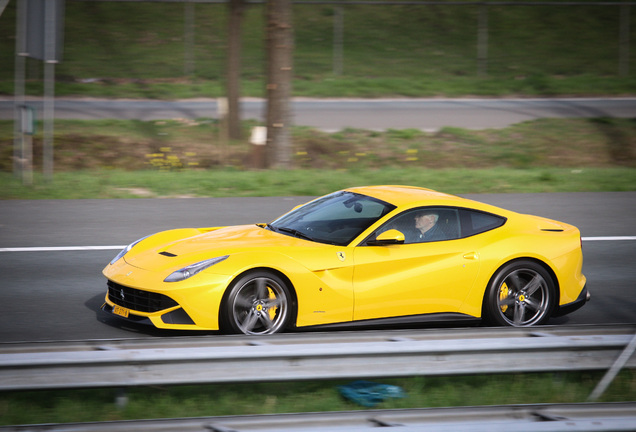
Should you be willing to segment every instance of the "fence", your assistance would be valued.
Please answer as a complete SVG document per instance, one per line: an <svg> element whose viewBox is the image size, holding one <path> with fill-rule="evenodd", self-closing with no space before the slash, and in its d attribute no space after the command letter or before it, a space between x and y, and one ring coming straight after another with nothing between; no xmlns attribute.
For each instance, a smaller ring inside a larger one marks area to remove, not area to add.
<svg viewBox="0 0 636 432"><path fill-rule="evenodd" d="M123 387L143 385L280 381L321 379L398 377L422 375L441 375L588 370L612 370L615 375L622 366L636 368L636 358L632 358L636 339L634 326L608 327L547 327L539 329L470 329L452 332L420 331L286 335L268 338L221 337L150 340L131 340L84 342L69 345L65 343L3 344L0 348L0 390L99 387Z"/></svg>
<svg viewBox="0 0 636 432"><path fill-rule="evenodd" d="M520 328L482 328L447 330L416 330L287 334L267 337L222 336L64 342L0 343L0 390L129 386L160 384L186 384L339 378L394 377L398 376L591 370L608 369L607 373L590 397L593 402L622 367L635 368L636 326L595 326ZM454 430L543 432L569 429L592 431L632 431L636 420L634 402L606 404L598 403L421 409L201 418L0 427L0 431L66 431L103 432L141 430L148 432L169 430L226 432L231 431L361 431L377 427L399 427L399 431L449 431Z"/></svg>
<svg viewBox="0 0 636 432"><path fill-rule="evenodd" d="M380 427L401 432L449 432L460 431L483 432L551 432L574 431L599 432L633 432L636 421L636 402L621 403L512 405L494 406L391 410L374 410L263 415L207 417L61 424L50 424L0 427L1 432L163 432L169 431L190 432L286 432L352 432L375 431Z"/></svg>

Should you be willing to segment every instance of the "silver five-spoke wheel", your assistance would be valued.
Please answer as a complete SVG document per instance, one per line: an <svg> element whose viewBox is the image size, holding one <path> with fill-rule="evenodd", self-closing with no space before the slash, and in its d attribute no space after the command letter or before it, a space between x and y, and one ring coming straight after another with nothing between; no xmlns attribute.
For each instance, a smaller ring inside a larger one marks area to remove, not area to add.
<svg viewBox="0 0 636 432"><path fill-rule="evenodd" d="M290 320L292 304L290 291L282 280L275 275L267 272L259 272L245 275L234 283L230 289L225 306L225 315L223 320L227 330L248 335L255 335L272 334L284 330Z"/></svg>
<svg viewBox="0 0 636 432"><path fill-rule="evenodd" d="M555 291L552 279L542 266L534 262L525 260L511 263L500 269L493 279L487 292L486 305L487 319L496 324L518 327L530 326L543 323L549 319L555 299Z"/></svg>

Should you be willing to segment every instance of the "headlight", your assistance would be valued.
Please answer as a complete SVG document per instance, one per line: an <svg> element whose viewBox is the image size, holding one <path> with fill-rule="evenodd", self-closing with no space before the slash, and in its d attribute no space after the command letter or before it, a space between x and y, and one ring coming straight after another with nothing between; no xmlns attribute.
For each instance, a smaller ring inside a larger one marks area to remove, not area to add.
<svg viewBox="0 0 636 432"><path fill-rule="evenodd" d="M189 278L213 265L218 263L228 258L229 255L226 255L206 260L190 265L179 270L174 272L170 275L164 279L164 282L176 282L184 280Z"/></svg>
<svg viewBox="0 0 636 432"><path fill-rule="evenodd" d="M120 252L119 252L115 258L113 258L109 264L111 265L113 264L121 258L127 253L136 245L143 240L150 236L146 236L130 244Z"/></svg>

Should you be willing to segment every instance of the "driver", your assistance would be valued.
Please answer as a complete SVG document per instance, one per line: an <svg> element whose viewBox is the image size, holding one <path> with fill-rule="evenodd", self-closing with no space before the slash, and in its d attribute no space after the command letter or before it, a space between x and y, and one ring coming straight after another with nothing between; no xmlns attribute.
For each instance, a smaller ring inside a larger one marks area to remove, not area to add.
<svg viewBox="0 0 636 432"><path fill-rule="evenodd" d="M439 219L439 214L431 211L424 211L416 214L414 218L416 231L415 232L415 238L410 242L423 242L443 239L444 236L437 223Z"/></svg>

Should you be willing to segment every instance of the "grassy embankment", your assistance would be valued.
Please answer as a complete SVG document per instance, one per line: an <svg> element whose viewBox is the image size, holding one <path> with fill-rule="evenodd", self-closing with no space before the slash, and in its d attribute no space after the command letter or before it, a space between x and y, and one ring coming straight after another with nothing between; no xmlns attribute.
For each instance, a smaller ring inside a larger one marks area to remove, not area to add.
<svg viewBox="0 0 636 432"><path fill-rule="evenodd" d="M120 395L116 389L0 393L0 424L66 423L70 422L123 420L128 419L193 417L204 416L356 410L363 408L341 398L336 387L349 381L315 381L296 383L255 383L196 386L136 388L127 391L128 403L123 409L116 404L116 397ZM555 374L527 374L450 377L423 377L381 380L375 381L402 386L407 394L406 398L387 401L376 407L389 409L458 406L543 403L569 403L584 402L602 377L602 373L559 373ZM636 400L636 372L623 371L600 400L607 402Z"/></svg>
<svg viewBox="0 0 636 432"><path fill-rule="evenodd" d="M0 181L4 186L0 191L0 199L249 196L319 195L345 187L368 184L407 184L427 187L457 194L468 193L597 191L624 191L636 188L636 123L630 120L602 119L538 120L499 130L471 131L448 127L432 134L411 129L380 132L348 130L330 134L300 127L294 129L294 162L297 169L289 171L263 171L245 169L250 163L250 145L237 141L226 146L213 145L219 134L216 122L207 118L197 121L59 121L56 131L56 172L53 182L47 182L37 175L33 186L25 186L11 175L12 125L9 121L0 122ZM34 138L36 170L41 166L40 137Z"/></svg>

